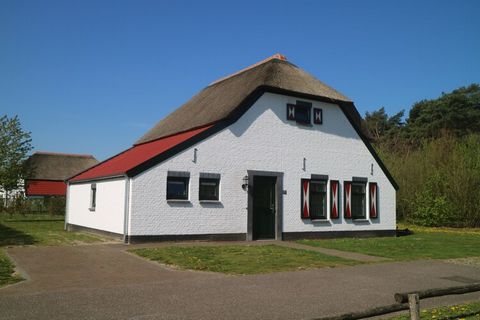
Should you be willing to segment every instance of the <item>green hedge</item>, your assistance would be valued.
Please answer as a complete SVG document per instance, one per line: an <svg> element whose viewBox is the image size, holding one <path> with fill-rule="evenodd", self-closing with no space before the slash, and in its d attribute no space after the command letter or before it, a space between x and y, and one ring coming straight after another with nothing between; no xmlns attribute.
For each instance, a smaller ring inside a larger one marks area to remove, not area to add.
<svg viewBox="0 0 480 320"><path fill-rule="evenodd" d="M397 194L397 210L398 218L414 224L429 226L474 227L480 227L480 135L473 134L462 138L445 135L435 140L424 142L420 148L413 148L405 147L394 152L380 149L380 153L401 188Z"/></svg>

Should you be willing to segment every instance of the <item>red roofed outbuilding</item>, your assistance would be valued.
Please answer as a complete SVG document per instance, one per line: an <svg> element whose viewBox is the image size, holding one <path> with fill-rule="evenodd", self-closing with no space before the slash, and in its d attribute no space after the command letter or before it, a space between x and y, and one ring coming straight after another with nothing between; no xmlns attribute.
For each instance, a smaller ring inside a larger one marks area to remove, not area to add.
<svg viewBox="0 0 480 320"><path fill-rule="evenodd" d="M36 196L66 196L66 181L69 177L87 169L99 162L91 155L79 154L73 154L46 152L36 152L27 159L27 164L31 172L29 176L25 181L25 195L29 197Z"/></svg>

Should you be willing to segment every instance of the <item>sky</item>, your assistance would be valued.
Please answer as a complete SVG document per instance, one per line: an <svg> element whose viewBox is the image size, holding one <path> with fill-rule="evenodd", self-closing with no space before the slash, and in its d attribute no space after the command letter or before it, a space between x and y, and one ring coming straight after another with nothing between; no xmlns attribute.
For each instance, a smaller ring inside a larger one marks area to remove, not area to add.
<svg viewBox="0 0 480 320"><path fill-rule="evenodd" d="M23 129L32 133L34 151L44 151L92 154L101 161L129 147L156 123L213 81L277 53L352 99L362 115L383 106L389 114L408 109L418 100L435 98L458 87L480 82L480 1L300 1L225 1L69 0L49 1L0 0L0 115L19 116Z"/></svg>

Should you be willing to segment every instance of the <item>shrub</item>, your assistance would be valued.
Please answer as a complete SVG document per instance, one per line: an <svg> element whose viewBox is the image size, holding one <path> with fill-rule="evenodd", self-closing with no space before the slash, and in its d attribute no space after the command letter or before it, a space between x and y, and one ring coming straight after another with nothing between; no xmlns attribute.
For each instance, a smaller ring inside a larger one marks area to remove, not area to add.
<svg viewBox="0 0 480 320"><path fill-rule="evenodd" d="M407 145L401 146L393 150L379 147L379 152L401 188L397 194L397 216L400 220L404 220L419 224L433 226L480 227L480 135L476 134L460 138L444 133L439 139L426 141L418 148L414 148Z"/></svg>
<svg viewBox="0 0 480 320"><path fill-rule="evenodd" d="M0 213L2 212L13 215L14 214L39 214L60 215L64 215L65 213L66 200L65 197L57 197L35 198L27 198L23 196L19 195L9 200L8 206L4 206L0 207Z"/></svg>

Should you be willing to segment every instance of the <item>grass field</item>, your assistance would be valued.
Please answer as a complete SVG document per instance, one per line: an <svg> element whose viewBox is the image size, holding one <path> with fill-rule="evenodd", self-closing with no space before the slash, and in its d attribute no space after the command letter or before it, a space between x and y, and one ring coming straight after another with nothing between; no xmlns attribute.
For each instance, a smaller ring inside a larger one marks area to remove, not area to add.
<svg viewBox="0 0 480 320"><path fill-rule="evenodd" d="M91 243L95 242L104 241L101 237L83 233L75 232L67 232L63 230L64 226L64 216L34 215L10 215L0 214L0 287L9 284L21 281L19 276L14 275L14 266L2 250L2 247L14 245L65 245Z"/></svg>
<svg viewBox="0 0 480 320"><path fill-rule="evenodd" d="M176 266L185 269L218 272L230 274L251 274L298 270L325 267L331 267L356 264L357 262L326 255L311 251L294 249L272 245L258 246L226 245L224 246L202 246L180 247L150 248L134 249L130 251L140 256L169 265Z"/></svg>
<svg viewBox="0 0 480 320"><path fill-rule="evenodd" d="M480 256L480 230L470 229L453 229L421 228L408 226L415 234L401 237L363 238L351 238L327 240L299 240L298 242L303 244L346 251L356 252L399 260L430 259L451 259L469 257Z"/></svg>
<svg viewBox="0 0 480 320"><path fill-rule="evenodd" d="M77 232L70 232L64 231L64 216L34 215L0 215L0 246L15 245L59 245L85 243L90 243L102 241L103 239L94 235Z"/></svg>
<svg viewBox="0 0 480 320"><path fill-rule="evenodd" d="M422 310L420 314L421 319L433 319L437 320L448 319L467 319L471 320L476 319L476 320L480 319L480 302L475 302L471 303L463 304L453 306L449 306ZM391 318L389 320L406 320L410 319L409 315L404 315Z"/></svg>

